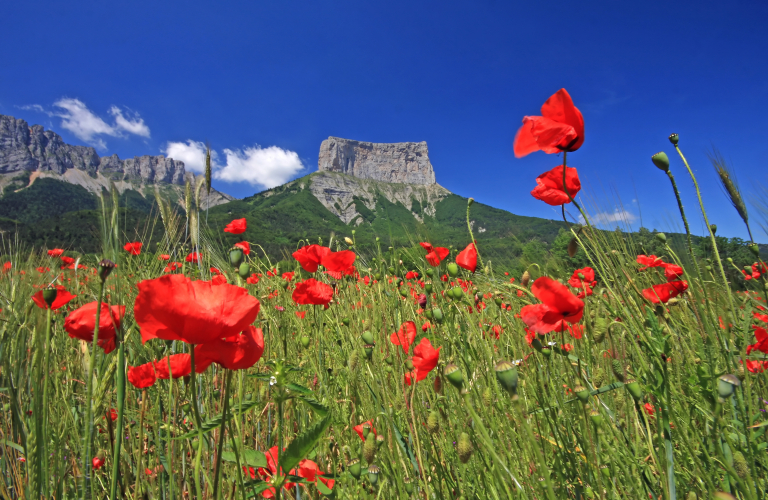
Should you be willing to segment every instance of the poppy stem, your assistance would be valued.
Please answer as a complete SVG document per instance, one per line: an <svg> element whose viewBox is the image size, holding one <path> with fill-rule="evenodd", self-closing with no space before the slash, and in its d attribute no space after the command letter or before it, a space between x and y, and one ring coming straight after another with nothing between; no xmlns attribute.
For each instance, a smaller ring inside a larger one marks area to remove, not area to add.
<svg viewBox="0 0 768 500"><path fill-rule="evenodd" d="M195 356L195 344L190 344L191 366L191 375L190 379L195 421L195 425L198 431L198 437L197 448L195 458L194 480L197 498L201 499L203 498L200 486L200 464L202 452L203 438L202 428L197 396L196 385Z"/></svg>
<svg viewBox="0 0 768 500"><path fill-rule="evenodd" d="M104 292L105 280L101 280L100 285L96 311L93 341L90 351L88 374L86 381L86 410L85 427L83 441L84 454L83 459L83 468L84 473L83 486L80 499L84 500L92 496L89 488L91 468L92 464L90 459L93 427L92 416L93 382L93 374L98 352L97 346L100 322L101 310Z"/></svg>
<svg viewBox="0 0 768 500"><path fill-rule="evenodd" d="M42 465L44 469L42 476L41 485L43 489L43 496L47 495L48 483L45 477L48 472L48 465L49 455L47 451L48 439L48 407L47 405L50 370L49 365L50 341L52 322L52 311L50 307L46 311L46 336L45 334L43 373L43 396L42 400L43 404L43 413L41 414L44 424L42 427L43 433L43 438L41 443L41 447L44 461Z"/></svg>
<svg viewBox="0 0 768 500"><path fill-rule="evenodd" d="M123 437L123 423L124 411L125 389L125 362L124 339L119 339L117 377L117 406L118 414L116 436L114 448L111 479L110 500L116 500L118 478L120 466L120 454Z"/></svg>
<svg viewBox="0 0 768 500"><path fill-rule="evenodd" d="M566 184L566 174L567 170L566 163L567 151L563 151L563 189L570 200L579 211L584 219L585 223L588 227L592 227L586 214L580 206L576 201L571 195Z"/></svg>
<svg viewBox="0 0 768 500"><path fill-rule="evenodd" d="M214 473L213 492L213 498L217 500L218 487L223 449L226 430L227 413L229 409L229 395L232 370L226 370L225 381L224 401L223 406L222 425L220 429L219 439L219 443L217 451Z"/></svg>
<svg viewBox="0 0 768 500"><path fill-rule="evenodd" d="M141 396L141 407L139 423L138 446L138 456L136 472L136 483L134 489L134 497L138 499L141 495L141 481L143 453L143 447L144 441L143 437L144 429L144 418L146 410L146 397L147 399L146 389L143 389Z"/></svg>
<svg viewBox="0 0 768 500"><path fill-rule="evenodd" d="M477 247L477 244L473 234L472 228L470 222L470 208L474 199L470 198L467 205L467 209L466 216L467 224L471 239L474 246L475 251L477 255L477 258L481 268L483 268L483 265L481 257Z"/></svg>

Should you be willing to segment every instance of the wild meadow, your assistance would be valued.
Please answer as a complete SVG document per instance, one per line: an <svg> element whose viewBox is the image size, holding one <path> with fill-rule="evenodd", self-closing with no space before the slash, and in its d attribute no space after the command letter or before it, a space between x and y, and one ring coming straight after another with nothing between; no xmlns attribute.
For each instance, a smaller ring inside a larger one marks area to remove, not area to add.
<svg viewBox="0 0 768 500"><path fill-rule="evenodd" d="M115 190L102 196L101 252L87 255L61 248L27 248L5 233L0 262L0 497L12 499L176 499L319 498L528 499L765 499L768 470L768 332L766 265L752 241L744 263L721 257L714 227L709 228L710 255L695 254L687 219L708 216L705 205L682 207L674 174L697 183L674 134L669 139L676 155L657 154L648 163L649 175L667 176L687 234L675 250L662 232L655 235L656 254L649 255L631 234L597 229L575 199L582 185L576 168L566 166L584 140L583 117L563 89L544 103L541 116L526 116L513 146L518 157L540 150L563 162L536 179L531 202L574 207L583 214L584 224L570 224L569 255L581 254L589 266L564 270L533 262L521 274L494 268L474 239L468 202L466 243L456 252L435 241L418 241L411 247L389 247L383 234L374 244L357 246L354 229L345 235L316 235L277 263L254 241L221 246L220 230L209 227L199 201L211 178L188 186L183 208L156 197L163 238L126 241ZM749 221L746 205L727 165L720 163L719 178L746 225ZM250 221L236 218L223 231L241 235Z"/></svg>

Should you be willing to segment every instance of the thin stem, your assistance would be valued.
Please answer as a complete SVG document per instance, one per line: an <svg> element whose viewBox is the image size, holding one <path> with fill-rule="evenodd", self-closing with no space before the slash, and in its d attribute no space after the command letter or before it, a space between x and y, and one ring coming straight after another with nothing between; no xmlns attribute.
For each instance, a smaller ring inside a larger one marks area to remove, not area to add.
<svg viewBox="0 0 768 500"><path fill-rule="evenodd" d="M229 395L232 370L227 370L225 378L225 387L223 409L222 424L219 435L219 442L216 457L213 485L213 496L214 500L217 499L218 488L224 442L224 438L226 433L226 428L227 414L229 407Z"/></svg>
<svg viewBox="0 0 768 500"><path fill-rule="evenodd" d="M191 389L193 401L195 424L198 431L198 443L195 458L194 479L197 497L199 499L203 499L200 484L200 462L202 453L203 439L202 427L198 404L196 386L195 355L195 344L190 344L191 364ZM172 373L170 375L172 378Z"/></svg>
<svg viewBox="0 0 768 500"><path fill-rule="evenodd" d="M583 217L586 225L589 227L592 227L586 214L570 193L566 184L566 176L567 168L566 163L567 151L563 151L563 187L564 191L574 205L579 210Z"/></svg>
<svg viewBox="0 0 768 500"><path fill-rule="evenodd" d="M483 267L482 260L479 252L477 246L476 241L473 234L472 228L470 222L470 207L474 201L471 197L467 204L467 208L466 217L467 225L470 236L481 268Z"/></svg>
<svg viewBox="0 0 768 500"><path fill-rule="evenodd" d="M49 440L48 437L48 407L47 402L50 371L49 365L50 341L52 322L52 311L49 306L46 312L46 330L44 348L45 357L43 365L44 377L42 381L43 385L43 411L42 415L44 422L42 429L42 441L39 445L43 452L43 472L40 476L43 496L47 496L48 492L48 483L47 479L49 460L49 455L47 449Z"/></svg>
<svg viewBox="0 0 768 500"><path fill-rule="evenodd" d="M139 424L138 451L138 456L136 472L136 482L134 490L136 499L141 495L141 480L140 482L143 457L143 442L144 422L144 418L147 406L146 401L147 396L146 389L143 389L141 396L141 408Z"/></svg>
<svg viewBox="0 0 768 500"><path fill-rule="evenodd" d="M125 359L124 342L121 338L119 345L118 352L117 383L117 406L118 414L116 436L114 446L110 495L110 500L116 500L118 478L120 466L120 454L123 437L123 425L124 411L125 389Z"/></svg>

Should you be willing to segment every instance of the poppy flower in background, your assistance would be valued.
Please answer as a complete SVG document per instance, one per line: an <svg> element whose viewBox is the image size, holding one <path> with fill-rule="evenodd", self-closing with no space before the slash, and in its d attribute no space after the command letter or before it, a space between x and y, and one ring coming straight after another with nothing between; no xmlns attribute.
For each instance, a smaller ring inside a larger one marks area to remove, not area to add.
<svg viewBox="0 0 768 500"><path fill-rule="evenodd" d="M586 287L580 291L577 295L577 298L582 299L586 297L591 296L594 294L593 289L588 287Z"/></svg>
<svg viewBox="0 0 768 500"><path fill-rule="evenodd" d="M582 289L586 287L591 288L596 285L595 276L595 271L590 267L586 267L581 269L576 269L573 273L572 277L569 279L568 283L571 287Z"/></svg>
<svg viewBox="0 0 768 500"><path fill-rule="evenodd" d="M643 296L654 304L663 303L667 303L670 299L675 297L689 288L687 281L673 281L655 285L651 288L643 289Z"/></svg>
<svg viewBox="0 0 768 500"><path fill-rule="evenodd" d="M222 273L218 268L214 267L210 267L210 272L215 275L221 275Z"/></svg>
<svg viewBox="0 0 768 500"><path fill-rule="evenodd" d="M141 250L144 243L138 242L127 242L123 248L131 255L137 256L141 254Z"/></svg>
<svg viewBox="0 0 768 500"><path fill-rule="evenodd" d="M155 338L166 340L180 340L193 344L199 344L239 334L255 321L260 308L260 302L244 288L227 284L215 285L207 281L194 281L180 273L139 282L138 287L139 291L134 306L134 317L141 330L142 342Z"/></svg>
<svg viewBox="0 0 768 500"><path fill-rule="evenodd" d="M328 271L335 272L343 272L352 266L356 258L356 254L349 250L343 250L338 252L328 252L323 255L321 261L321 265L325 267Z"/></svg>
<svg viewBox="0 0 768 500"><path fill-rule="evenodd" d="M183 267L183 264L179 262L171 262L165 267L163 272L166 273L172 272Z"/></svg>
<svg viewBox="0 0 768 500"><path fill-rule="evenodd" d="M442 247L433 247L430 243L422 242L419 244L428 252L425 257L428 263L434 267L439 266L442 260L446 258L450 253L449 249Z"/></svg>
<svg viewBox="0 0 768 500"><path fill-rule="evenodd" d="M414 271L408 271L405 275L405 279L407 280L414 279L418 279L419 275L418 272Z"/></svg>
<svg viewBox="0 0 768 500"><path fill-rule="evenodd" d="M226 284L228 283L227 279L225 275L216 275L218 276L214 276L211 280L211 284L214 285L219 285Z"/></svg>
<svg viewBox="0 0 768 500"><path fill-rule="evenodd" d="M37 271L41 273L49 272L50 270L50 268L46 267L36 267Z"/></svg>
<svg viewBox="0 0 768 500"><path fill-rule="evenodd" d="M166 380L170 378L169 373L176 379L191 374L191 355L187 353L180 353L167 356L153 362L157 378ZM212 361L202 360L198 361L197 350L200 346L196 347L196 364L195 369L196 373L203 373L210 365ZM169 360L170 362L170 373L169 370Z"/></svg>
<svg viewBox="0 0 768 500"><path fill-rule="evenodd" d="M79 339L88 342L93 342L97 307L98 303L94 301L84 305L73 311L65 318L64 327L70 337ZM108 354L114 350L116 346L115 342L116 332L120 327L121 321L125 313L125 306L110 306L102 301L99 317L99 336L97 344Z"/></svg>
<svg viewBox="0 0 768 500"><path fill-rule="evenodd" d="M282 274L282 278L286 281L292 281L292 280L294 277L295 273L293 272L286 272Z"/></svg>
<svg viewBox="0 0 768 500"><path fill-rule="evenodd" d="M683 276L684 272L683 268L680 266L675 264L669 263L670 264L665 264L664 268L665 268L664 272L665 276L668 281L674 281L679 279Z"/></svg>
<svg viewBox="0 0 768 500"><path fill-rule="evenodd" d="M111 408L109 412L109 414L110 418L113 422L117 420L118 416L118 412L113 408Z"/></svg>
<svg viewBox="0 0 768 500"><path fill-rule="evenodd" d="M407 385L411 385L412 374L414 375L417 382L425 379L431 370L435 368L439 360L439 353L441 348L436 349L432 346L430 341L425 336L414 349L412 361L415 373L405 373L405 380Z"/></svg>
<svg viewBox="0 0 768 500"><path fill-rule="evenodd" d="M644 266L640 268L639 271L644 271L652 267L663 267L666 265L661 258L654 255L645 256L641 254L637 256L636 262Z"/></svg>
<svg viewBox="0 0 768 500"><path fill-rule="evenodd" d="M360 437L363 441L365 439L363 431L364 425L367 424L370 426L370 431L374 433L374 436L377 436L377 433L373 425L373 419L370 420L362 423L354 427L353 429Z"/></svg>
<svg viewBox="0 0 768 500"><path fill-rule="evenodd" d="M154 385L156 378L155 368L153 362L149 362L135 367L128 366L127 377L128 381L135 387L139 389L143 389Z"/></svg>
<svg viewBox="0 0 768 500"><path fill-rule="evenodd" d="M199 261L202 260L202 254L198 252L193 252L189 254L185 257L185 261L188 263L194 263Z"/></svg>
<svg viewBox="0 0 768 500"><path fill-rule="evenodd" d="M258 284L259 280L259 278L255 273L251 273L253 274L245 280L249 284Z"/></svg>
<svg viewBox="0 0 768 500"><path fill-rule="evenodd" d="M92 466L93 470L97 470L101 468L104 464L104 460L98 457L94 457L92 460Z"/></svg>
<svg viewBox="0 0 768 500"><path fill-rule="evenodd" d="M323 477L318 465L314 461L307 459L303 459L299 464L298 476L303 477L307 482L315 483L319 479L328 489L332 489L336 480Z"/></svg>
<svg viewBox="0 0 768 500"><path fill-rule="evenodd" d="M318 267L321 263L324 256L331 252L330 248L315 244L312 245L304 246L292 254L292 255L300 264L304 270L310 273L316 272Z"/></svg>
<svg viewBox="0 0 768 500"><path fill-rule="evenodd" d="M650 416L653 416L655 412L655 409L653 405L649 402L644 405L645 412Z"/></svg>
<svg viewBox="0 0 768 500"><path fill-rule="evenodd" d="M171 260L170 259L170 255L166 254L162 254L158 256L158 260L165 261Z"/></svg>
<svg viewBox="0 0 768 500"><path fill-rule="evenodd" d="M242 242L235 243L234 247L236 248L240 248L246 256L250 254L250 246L249 242L245 241L244 241Z"/></svg>
<svg viewBox="0 0 768 500"><path fill-rule="evenodd" d="M232 234L240 234L246 231L247 227L247 222L245 218L240 219L236 219L232 221L224 228L224 232L228 232Z"/></svg>
<svg viewBox="0 0 768 500"><path fill-rule="evenodd" d="M75 259L67 256L61 256L61 260L62 264L61 269L69 268L72 269L74 268Z"/></svg>
<svg viewBox="0 0 768 500"><path fill-rule="evenodd" d="M292 295L292 299L298 304L310 305L324 305L329 303L333 297L333 288L329 285L318 281L313 278L310 278L305 281L297 283Z"/></svg>
<svg viewBox="0 0 768 500"><path fill-rule="evenodd" d="M746 366L749 372L754 373L761 373L767 369L768 369L768 361L752 360L746 360ZM740 360L741 365L745 363Z"/></svg>
<svg viewBox="0 0 768 500"><path fill-rule="evenodd" d="M409 353L410 347L414 341L417 333L416 324L412 321L408 321L403 323L402 322L400 329L396 332L391 334L390 339L393 344L401 346L406 355Z"/></svg>
<svg viewBox="0 0 768 500"><path fill-rule="evenodd" d="M746 353L748 356L752 351L756 350L764 353L768 353L768 334L764 328L759 327L755 327L755 337L757 341L755 344L749 345L747 346Z"/></svg>
<svg viewBox="0 0 768 500"><path fill-rule="evenodd" d="M572 294L567 287L548 277L544 276L537 279L530 288L533 295L542 302L541 304L529 305L524 306L520 312L521 318L528 327L537 333L543 334L553 331L561 320L571 323L577 323L583 317L584 302Z"/></svg>
<svg viewBox="0 0 768 500"><path fill-rule="evenodd" d="M470 243L467 247L458 254L455 261L457 265L473 273L476 271L477 265L478 256L476 248L474 243Z"/></svg>
<svg viewBox="0 0 768 500"><path fill-rule="evenodd" d="M63 251L65 250L56 248L54 249L48 250L47 253L50 257L59 257L65 252Z"/></svg>
<svg viewBox="0 0 768 500"><path fill-rule="evenodd" d="M524 116L523 124L516 134L513 145L515 156L520 158L534 152L541 150L549 154L565 151L576 151L584 143L584 123L582 114L574 105L569 93L564 88L559 90L554 94L542 105L541 116Z"/></svg>
<svg viewBox="0 0 768 500"><path fill-rule="evenodd" d="M56 298L52 304L51 310L57 310L68 303L77 296L70 293L61 285L56 285L57 293ZM44 309L48 309L48 305L43 297L43 289L33 294L32 299L39 308ZM95 314L95 307L94 312Z"/></svg>
<svg viewBox="0 0 768 500"><path fill-rule="evenodd" d="M11 270L12 266L12 262L8 261L3 264L3 272L7 272Z"/></svg>
<svg viewBox="0 0 768 500"><path fill-rule="evenodd" d="M563 166L560 165L547 172L540 175L536 178L537 186L531 191L531 195L535 198L553 206L563 205L571 202L571 198L575 198L581 187L579 177L576 169L571 167L566 167L565 187L569 190L566 194L563 182Z"/></svg>
<svg viewBox="0 0 768 500"><path fill-rule="evenodd" d="M759 321L765 322L768 323L768 314L762 314L755 312L753 312L753 317Z"/></svg>
<svg viewBox="0 0 768 500"><path fill-rule="evenodd" d="M264 340L262 330L249 325L241 334L226 338L202 344L196 347L195 353L196 357L196 372L198 360L203 363L215 362L228 370L237 370L249 368L255 364L262 356L264 349Z"/></svg>

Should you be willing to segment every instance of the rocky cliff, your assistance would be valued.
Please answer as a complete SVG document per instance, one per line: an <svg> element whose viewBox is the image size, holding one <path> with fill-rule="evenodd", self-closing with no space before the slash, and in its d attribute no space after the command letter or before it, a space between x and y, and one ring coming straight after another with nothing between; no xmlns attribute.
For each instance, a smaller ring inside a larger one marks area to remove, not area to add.
<svg viewBox="0 0 768 500"><path fill-rule="evenodd" d="M0 114L0 189L20 174L30 172L30 183L41 177L53 177L74 184L80 185L97 194L104 188L109 188L112 181L122 193L126 189L133 189L143 193L145 185L168 184L177 191L183 190L184 180L194 178L193 173L186 173L184 163L162 155L152 156L146 155L123 160L116 155L100 157L92 147L69 145L57 134L38 125L31 126L24 120ZM210 207L233 199L233 197L211 189Z"/></svg>
<svg viewBox="0 0 768 500"><path fill-rule="evenodd" d="M336 172L350 175L357 178L393 183L424 185L432 185L436 182L433 168L428 156L427 142L387 143L371 143L333 137L329 137L321 143L318 166L320 171Z"/></svg>

